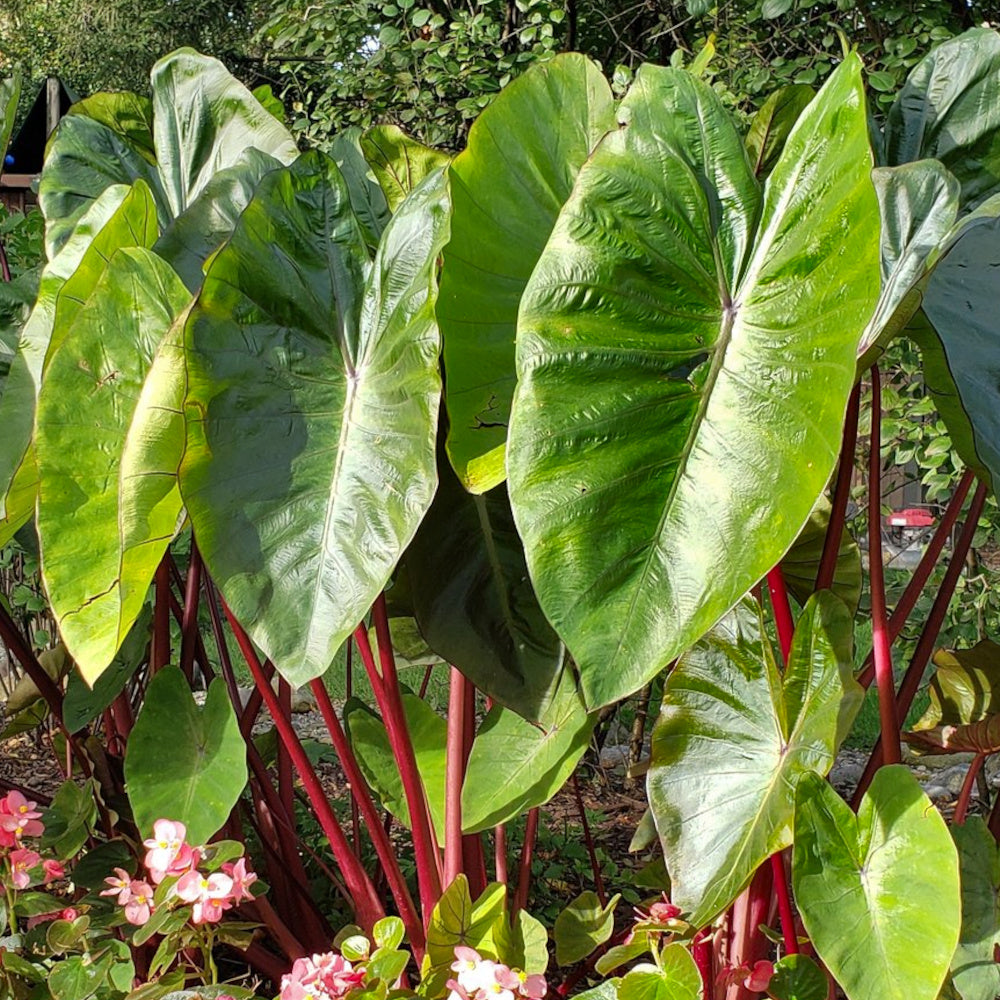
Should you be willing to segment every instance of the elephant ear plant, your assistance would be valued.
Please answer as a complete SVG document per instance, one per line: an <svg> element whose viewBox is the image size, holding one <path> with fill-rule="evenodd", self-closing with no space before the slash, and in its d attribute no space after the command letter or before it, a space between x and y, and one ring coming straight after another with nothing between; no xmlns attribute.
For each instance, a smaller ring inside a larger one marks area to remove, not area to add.
<svg viewBox="0 0 1000 1000"><path fill-rule="evenodd" d="M899 762L899 734L975 533L987 485L976 488L911 664L896 691L891 654L978 477L992 484L996 387L982 376L995 340L988 302L996 245L997 125L983 108L1000 104L1000 42L977 28L919 63L891 110L875 164L860 57L848 53L819 91L782 91L762 108L746 136L708 83L682 69L643 66L618 104L596 64L570 53L527 71L483 113L457 157L423 147L390 126L337 136L329 153L297 151L277 115L215 62L183 49L154 68L151 95L96 95L74 108L53 139L40 185L48 258L0 403L0 542L34 533L69 675L47 670L1 606L0 632L59 727L68 770L97 788L92 829L68 862L125 872L168 818L202 842L245 842L270 893L233 893L219 931L190 938L212 969L218 948L233 947L283 995L537 1000L553 981L545 926L528 912L540 807L572 779L596 880L554 922L560 996L589 984L602 999L821 1000L834 980L849 998L990 1000L995 987L997 805L987 824L952 830ZM969 470L890 616L881 569L880 356L903 331L921 342L930 387ZM659 841L670 889L625 926L607 889L574 774L604 710L662 677L663 695L649 762L647 843ZM824 781L870 682L877 680L883 736L850 807ZM868 602L861 600L860 553L845 528L864 398L868 427ZM146 940L185 942L152 918L131 953L147 999L199 981L146 953ZM292 722L293 684L309 687L329 744L302 738ZM852 639L858 606L870 606L875 650L855 676ZM959 736L982 757L994 749L991 718L969 716ZM182 889L200 915L224 916L207 879ZM448 674L446 719L424 697L434 671ZM335 759L350 791L335 802L317 761ZM525 829L514 868L506 827L523 816ZM327 684L344 668L347 699L335 706ZM947 750L936 719L916 739ZM369 686L352 686L358 660Z"/></svg>

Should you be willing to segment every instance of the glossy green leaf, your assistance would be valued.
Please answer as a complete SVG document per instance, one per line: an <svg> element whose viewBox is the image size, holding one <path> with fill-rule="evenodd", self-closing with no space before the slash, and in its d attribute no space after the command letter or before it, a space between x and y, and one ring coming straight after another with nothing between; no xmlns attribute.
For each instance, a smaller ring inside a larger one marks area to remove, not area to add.
<svg viewBox="0 0 1000 1000"><path fill-rule="evenodd" d="M766 177L775 165L791 131L798 119L815 95L813 88L802 84L793 84L781 88L769 96L751 120L745 143L754 173L758 178Z"/></svg>
<svg viewBox="0 0 1000 1000"><path fill-rule="evenodd" d="M500 883L491 883L479 898L472 901L466 876L461 873L446 889L432 912L427 931L427 948L426 959L433 968L450 965L454 960L454 948L461 945L476 949L483 957L498 958L493 939L493 930L498 918L506 913L506 888Z"/></svg>
<svg viewBox="0 0 1000 1000"><path fill-rule="evenodd" d="M12 77L0 79L0 175L4 170L4 161L11 136L13 132L21 89L21 78L19 73L15 73Z"/></svg>
<svg viewBox="0 0 1000 1000"><path fill-rule="evenodd" d="M115 655L110 666L97 679L91 687L77 670L72 670L68 677L63 704L63 722L70 733L78 732L95 719L109 706L123 689L140 665L145 662L150 636L152 613L151 607L147 605L143 608L131 630Z"/></svg>
<svg viewBox="0 0 1000 1000"><path fill-rule="evenodd" d="M92 95L74 104L68 111L68 115L80 115L102 124L120 137L133 149L137 150L150 164L155 164L156 160L153 132L153 107L150 98L129 92L101 92Z"/></svg>
<svg viewBox="0 0 1000 1000"><path fill-rule="evenodd" d="M501 485L481 496L466 493L447 461L439 452L438 468L440 479L437 493L405 556L414 614L427 643L449 663L457 667L480 689L500 704L535 722L545 717L566 669L564 646L543 615L529 579L523 546L515 528L505 487Z"/></svg>
<svg viewBox="0 0 1000 1000"><path fill-rule="evenodd" d="M661 713L654 730L647 791L672 881L672 901L689 913L694 927L704 926L733 901L762 862L791 843L795 787L805 773L826 774L860 704L863 691L853 678L851 617L843 603L826 590L812 597L798 620L787 669L782 677L753 605L741 606L681 659L666 681Z"/></svg>
<svg viewBox="0 0 1000 1000"><path fill-rule="evenodd" d="M976 205L1000 189L1000 35L990 28L975 28L932 49L912 70L889 111L886 127L885 144L887 163L896 165L926 158L938 159L958 180L961 186L961 205L966 208Z"/></svg>
<svg viewBox="0 0 1000 1000"><path fill-rule="evenodd" d="M859 59L853 55L841 64L796 124L762 192L753 176L740 137L713 90L681 71L644 66L618 112L629 123L607 137L584 166L523 297L518 324L518 376L508 454L511 500L540 604L578 664L588 708L609 704L640 688L702 635L781 558L798 536L836 463L847 398L854 380L854 347L877 297L877 216Z"/></svg>
<svg viewBox="0 0 1000 1000"><path fill-rule="evenodd" d="M942 649L935 652L932 658L934 670L928 685L929 706L913 729L920 730L940 725L961 725L979 721L1000 713L1000 646L990 640L984 640L965 650Z"/></svg>
<svg viewBox="0 0 1000 1000"><path fill-rule="evenodd" d="M99 791L96 781L90 779L80 786L70 779L60 785L49 808L43 812L42 819L45 829L41 843L43 847L51 848L57 859L67 860L75 856L84 846L92 835L98 817L97 798Z"/></svg>
<svg viewBox="0 0 1000 1000"><path fill-rule="evenodd" d="M345 721L351 744L366 779L378 796L384 808L410 829L409 810L398 767L383 721L360 701L352 698L345 708ZM403 704L409 734L434 827L440 842L444 841L444 829L447 723L424 701L411 693L403 693Z"/></svg>
<svg viewBox="0 0 1000 1000"><path fill-rule="evenodd" d="M347 184L352 209L360 224L368 247L376 249L391 215L386 198L373 171L362 152L361 143L362 128L355 126L338 133L330 143L329 154L337 165Z"/></svg>
<svg viewBox="0 0 1000 1000"><path fill-rule="evenodd" d="M504 480L504 448L515 380L514 359L515 326L522 293L580 169L596 143L615 125L612 92L597 66L580 54L564 54L528 70L505 88L472 125L467 147L449 167L453 209L452 238L445 248L438 316L441 325L447 385L446 403L449 419L448 454L464 486L476 493L488 491Z"/></svg>
<svg viewBox="0 0 1000 1000"><path fill-rule="evenodd" d="M926 286L920 323L912 326L908 332L921 348L927 385L961 459L994 489L1000 480L1000 385L989 375L1000 363L1000 343L995 330L996 275L1000 264L1000 200L987 204L995 218L984 215L966 222L963 232L936 266Z"/></svg>
<svg viewBox="0 0 1000 1000"><path fill-rule="evenodd" d="M0 438L0 546L6 542L34 511L38 487L32 438L36 404L49 351L63 337L80 305L99 280L112 254L121 247L150 247L156 237L156 209L149 187L140 182L130 189L117 185L105 190L81 218L62 250L43 270L37 302L21 334L18 349L0 404L0 417L5 429Z"/></svg>
<svg viewBox="0 0 1000 1000"><path fill-rule="evenodd" d="M505 913L499 916L493 925L493 937L499 959L508 966L522 970L529 975L544 974L548 966L549 958L549 934L544 924L522 909L509 919Z"/></svg>
<svg viewBox="0 0 1000 1000"><path fill-rule="evenodd" d="M159 670L148 686L144 702L126 747L125 772L127 790L140 833L148 837L155 821L162 817L185 823L188 841L193 844L203 844L224 825L247 781L246 750L224 683L218 678L210 684L204 705L199 707L180 668L170 666Z"/></svg>
<svg viewBox="0 0 1000 1000"><path fill-rule="evenodd" d="M236 165L250 146L283 162L290 163L299 153L289 131L217 60L200 54L191 49L180 49L156 63L151 72L154 140L160 173L173 218L193 203L219 170Z"/></svg>
<svg viewBox="0 0 1000 1000"><path fill-rule="evenodd" d="M379 125L365 131L360 138L360 147L366 160L371 167L385 196L390 213L394 213L405 198L422 180L435 170L447 166L451 159L449 154L423 145L405 134L397 125Z"/></svg>
<svg viewBox="0 0 1000 1000"><path fill-rule="evenodd" d="M1000 944L1000 851L983 818L972 815L964 824L953 827L951 831L958 852L961 887L961 929L958 945L951 961L951 972L954 987L964 1000L994 1000L1000 993L1000 967L995 960L995 950Z"/></svg>
<svg viewBox="0 0 1000 1000"><path fill-rule="evenodd" d="M812 773L799 782L796 799L793 880L795 899L804 924L818 954L851 1000L935 1000L943 983L959 938L961 914L958 857L944 820L906 767L898 764L878 770L856 816L826 781Z"/></svg>
<svg viewBox="0 0 1000 1000"><path fill-rule="evenodd" d="M858 346L858 372L867 371L883 352L887 343L902 332L920 306L927 280L948 242L957 218L960 192L958 181L936 160L923 160L895 167L874 169L872 177L878 197L881 222L881 264L882 288L877 305Z"/></svg>
<svg viewBox="0 0 1000 1000"><path fill-rule="evenodd" d="M180 214L194 202L217 173L239 164L251 147L289 164L298 153L291 135L218 60L182 48L156 63L152 72L152 147L156 157L151 157L148 110L144 99L131 95L109 99L109 95L94 95L91 111L96 117L77 113L64 118L51 142L39 187L39 202L46 219L46 247L50 260L61 247L81 214L111 184L145 180L153 193L161 226Z"/></svg>
<svg viewBox="0 0 1000 1000"><path fill-rule="evenodd" d="M621 897L618 893L604 906L595 892L586 891L569 903L556 918L554 926L554 936L556 948L556 960L560 966L572 965L588 956L609 939L614 929L614 910Z"/></svg>
<svg viewBox="0 0 1000 1000"><path fill-rule="evenodd" d="M48 989L54 1000L87 1000L95 994L105 982L113 959L109 953L95 960L89 955L74 955L53 965L47 980Z"/></svg>
<svg viewBox="0 0 1000 1000"><path fill-rule="evenodd" d="M829 989L827 978L814 960L804 954L794 954L785 956L775 963L773 975L768 986L768 994L776 1000L827 1000Z"/></svg>
<svg viewBox="0 0 1000 1000"><path fill-rule="evenodd" d="M506 708L495 706L487 713L474 740L462 792L463 829L468 834L494 827L549 801L565 784L588 747L597 717L587 715L571 671L567 670L546 711L537 725Z"/></svg>
<svg viewBox="0 0 1000 1000"><path fill-rule="evenodd" d="M803 529L780 563L783 577L790 593L803 606L814 591L830 520L831 505L825 494L821 494ZM847 606L854 615L858 611L862 588L862 566L860 549L846 528L842 536L835 569L832 590Z"/></svg>
<svg viewBox="0 0 1000 1000"><path fill-rule="evenodd" d="M682 944L672 943L662 949L658 966L644 964L627 973L622 979L618 988L618 1000L699 1000L702 995L702 983L699 971L688 949Z"/></svg>
<svg viewBox="0 0 1000 1000"><path fill-rule="evenodd" d="M169 263L192 293L200 288L203 278L203 265L231 234L239 217L248 204L259 182L266 173L281 166L281 162L268 154L249 147L234 164L219 171L209 180L199 195L181 214L171 221L154 247L155 252Z"/></svg>
<svg viewBox="0 0 1000 1000"><path fill-rule="evenodd" d="M112 185L131 185L138 180L143 181L151 193L159 218L169 218L169 207L157 170L141 153L119 134L100 122L82 115L71 115L62 119L50 143L45 165L39 184L38 201L46 221L45 241L48 260L53 261L66 244L77 225Z"/></svg>
<svg viewBox="0 0 1000 1000"><path fill-rule="evenodd" d="M434 444L440 386L437 330L433 316L435 261L447 231L447 217L443 175L432 176L407 201L388 226L374 264L369 265L362 232L350 208L346 186L334 164L320 153L307 153L290 167L265 176L228 242L211 261L201 293L186 324L188 438L180 485L204 560L237 618L290 682L300 684L324 672L384 586L430 504L436 484Z"/></svg>
<svg viewBox="0 0 1000 1000"><path fill-rule="evenodd" d="M152 578L177 527L182 507L176 477L184 444L183 429L176 420L164 423L174 434L165 440L144 433L132 434L132 423L149 404L141 398L158 387L143 385L160 342L188 301L188 292L171 268L147 249L121 249L111 257L106 270L76 316L69 333L51 357L38 400L35 441L39 485L37 524L45 589L62 638L85 679L92 683L110 664L143 607Z"/></svg>

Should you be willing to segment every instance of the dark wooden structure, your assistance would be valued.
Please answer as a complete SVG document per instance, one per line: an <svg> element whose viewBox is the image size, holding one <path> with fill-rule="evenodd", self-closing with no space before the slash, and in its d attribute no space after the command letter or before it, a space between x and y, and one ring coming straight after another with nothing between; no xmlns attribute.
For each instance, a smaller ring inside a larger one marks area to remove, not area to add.
<svg viewBox="0 0 1000 1000"><path fill-rule="evenodd" d="M41 88L21 127L11 141L6 157L8 161L0 173L0 202L9 210L23 211L36 200L33 185L42 169L47 139L76 98L57 78L51 76Z"/></svg>

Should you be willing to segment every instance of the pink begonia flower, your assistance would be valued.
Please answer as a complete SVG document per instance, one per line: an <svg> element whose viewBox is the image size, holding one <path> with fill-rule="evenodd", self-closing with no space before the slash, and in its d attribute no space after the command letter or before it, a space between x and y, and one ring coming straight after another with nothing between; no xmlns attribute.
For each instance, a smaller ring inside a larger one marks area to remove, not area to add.
<svg viewBox="0 0 1000 1000"><path fill-rule="evenodd" d="M10 859L13 885L19 889L27 889L31 882L30 871L41 863L41 858L39 854L29 849L20 848L11 852Z"/></svg>
<svg viewBox="0 0 1000 1000"><path fill-rule="evenodd" d="M254 900L254 895L249 892L249 888L258 878L257 874L246 869L246 859L241 857L234 863L226 863L222 865L222 871L232 879L232 899L235 904L243 900Z"/></svg>
<svg viewBox="0 0 1000 1000"><path fill-rule="evenodd" d="M37 837L44 833L44 826L39 821L41 814L36 808L36 803L27 800L22 793L15 790L8 793L0 802L0 830L16 841L24 836ZM13 843L7 843L2 846L14 846Z"/></svg>
<svg viewBox="0 0 1000 1000"><path fill-rule="evenodd" d="M116 896L119 905L125 905L131 897L131 889L132 881L131 877L125 870L115 867L116 877L108 877L103 880L110 888L101 891L100 896Z"/></svg>
<svg viewBox="0 0 1000 1000"><path fill-rule="evenodd" d="M226 909L232 905L231 896L234 881L227 875L219 872L206 876L195 870L182 875L175 888L176 895L184 901L193 904L192 919L194 924L218 922Z"/></svg>
<svg viewBox="0 0 1000 1000"><path fill-rule="evenodd" d="M43 860L44 880L45 884L64 878L66 873L63 865L58 861L54 859L47 859Z"/></svg>
<svg viewBox="0 0 1000 1000"><path fill-rule="evenodd" d="M540 974L528 975L522 971L517 973L519 979L518 990L519 994L529 1000L541 1000L546 995L547 989L547 984L544 976Z"/></svg>
<svg viewBox="0 0 1000 1000"><path fill-rule="evenodd" d="M144 859L144 863L154 883L159 885L166 877L184 875L195 868L200 860L200 852L185 842L186 826L182 823L159 818L154 824L154 837L143 842L148 851Z"/></svg>
<svg viewBox="0 0 1000 1000"><path fill-rule="evenodd" d="M129 888L129 897L124 906L124 914L127 921L133 925L140 926L148 922L153 911L153 889L148 883L137 881L131 881Z"/></svg>
<svg viewBox="0 0 1000 1000"><path fill-rule="evenodd" d="M745 963L735 967L731 966L724 967L717 978L717 986L729 986L742 985L748 990L759 993L766 992L774 972L773 963L765 960L757 961L752 969Z"/></svg>
<svg viewBox="0 0 1000 1000"><path fill-rule="evenodd" d="M454 950L456 961L451 965L451 969L457 973L457 982L465 992L471 996L482 990L492 986L496 983L495 971L498 967L496 963L488 959L484 959L473 949L463 946L456 946Z"/></svg>
<svg viewBox="0 0 1000 1000"><path fill-rule="evenodd" d="M743 984L746 988L754 992L764 992L767 990L774 973L774 966L770 961L762 960L756 962L752 970L746 977Z"/></svg>
<svg viewBox="0 0 1000 1000"><path fill-rule="evenodd" d="M517 977L512 975L511 971L507 966L497 965L494 969L494 976L493 981L488 983L476 993L476 1000L515 1000L515 990L518 984Z"/></svg>
<svg viewBox="0 0 1000 1000"><path fill-rule="evenodd" d="M338 954L326 953L298 959L293 965L291 972L282 977L279 1000L337 1000L364 981L364 971L354 969L351 963Z"/></svg>

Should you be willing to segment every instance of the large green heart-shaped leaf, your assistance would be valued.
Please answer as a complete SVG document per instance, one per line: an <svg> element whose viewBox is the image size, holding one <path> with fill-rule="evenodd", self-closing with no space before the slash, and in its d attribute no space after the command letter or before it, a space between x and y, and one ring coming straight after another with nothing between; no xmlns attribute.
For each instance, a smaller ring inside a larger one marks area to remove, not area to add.
<svg viewBox="0 0 1000 1000"><path fill-rule="evenodd" d="M12 77L0 80L0 174L3 174L5 156L15 123L17 108L21 90L21 78L19 73L15 73Z"/></svg>
<svg viewBox="0 0 1000 1000"><path fill-rule="evenodd" d="M249 202L259 182L266 173L283 165L275 157L250 147L241 155L236 163L217 172L208 182L194 201L168 225L154 247L155 252L169 263L192 292L198 291L202 283L204 263L232 232L240 215Z"/></svg>
<svg viewBox="0 0 1000 1000"><path fill-rule="evenodd" d="M879 769L855 816L829 784L816 774L805 775L797 786L793 870L794 896L806 928L819 956L851 1000L935 1000L942 985L959 938L961 914L958 855L944 821L905 766L895 765Z"/></svg>
<svg viewBox="0 0 1000 1000"><path fill-rule="evenodd" d="M405 556L414 614L426 641L438 654L469 677L477 687L501 704L535 722L546 714L565 670L565 647L543 615L529 579L523 546L515 528L505 487L501 485L480 496L465 491L445 458L439 454L440 487Z"/></svg>
<svg viewBox="0 0 1000 1000"><path fill-rule="evenodd" d="M958 852L961 886L961 930L957 947L951 961L952 983L964 1000L994 1000L1000 993L1000 967L995 960L995 950L1000 944L1000 852L996 841L982 817L974 816L950 830Z"/></svg>
<svg viewBox="0 0 1000 1000"><path fill-rule="evenodd" d="M68 675L63 706L63 722L70 733L76 733L101 715L121 692L140 665L147 661L152 610L150 605L146 605L138 617L107 670L90 686L78 671L72 670ZM74 870L75 878L80 874Z"/></svg>
<svg viewBox="0 0 1000 1000"><path fill-rule="evenodd" d="M46 221L45 243L48 259L53 261L66 244L78 223L111 185L130 185L141 179L151 192L159 218L168 218L169 207L155 166L118 134L99 122L81 115L72 115L63 118L52 139L39 185L38 202Z"/></svg>
<svg viewBox="0 0 1000 1000"><path fill-rule="evenodd" d="M995 328L996 278L1000 262L1000 197L984 205L985 214L964 220L962 232L937 264L926 285L920 322L913 324L907 332L921 347L926 383L962 460L994 489L1000 479L1000 357L1000 342Z"/></svg>
<svg viewBox="0 0 1000 1000"><path fill-rule="evenodd" d="M606 137L585 165L524 294L518 324L518 376L508 453L511 500L540 604L578 664L588 707L606 705L638 689L701 636L782 557L799 533L836 462L858 338L877 297L878 224L859 59L852 55L837 70L798 120L761 195L734 124L709 86L681 71L644 66L619 111L623 126Z"/></svg>
<svg viewBox="0 0 1000 1000"><path fill-rule="evenodd" d="M875 169L872 176L878 196L881 221L881 259L882 289L877 305L858 346L858 372L866 372L878 358L890 340L900 334L920 306L926 280L944 249L957 219L960 191L958 181L937 160L924 160L896 167Z"/></svg>
<svg viewBox="0 0 1000 1000"><path fill-rule="evenodd" d="M920 730L942 725L955 726L977 722L994 715L1000 715L1000 646L990 640L983 640L971 648L963 650L940 649L931 657L935 668L928 686L930 704L913 729Z"/></svg>
<svg viewBox="0 0 1000 1000"><path fill-rule="evenodd" d="M886 126L885 147L888 164L895 165L927 158L939 160L960 181L962 207L975 206L1000 188L1000 35L992 29L976 28L937 46L914 67L890 109Z"/></svg>
<svg viewBox="0 0 1000 1000"><path fill-rule="evenodd" d="M184 441L182 428L174 423L172 441L130 434L133 419L143 405L144 383L160 342L189 299L186 288L168 265L146 249L123 249L114 254L50 361L38 400L35 446L39 483L37 520L44 585L64 642L84 677L92 683L109 665L144 604L151 579L177 527L181 506L176 476Z"/></svg>
<svg viewBox="0 0 1000 1000"><path fill-rule="evenodd" d="M124 763L127 790L140 833L149 837L155 820L164 818L185 823L188 842L202 845L223 826L247 782L246 749L224 684L219 678L210 683L203 708L198 706L180 668L170 666L159 670L148 686L142 708L128 741Z"/></svg>
<svg viewBox="0 0 1000 1000"><path fill-rule="evenodd" d="M176 216L193 203L218 171L236 165L249 147L268 153L283 163L290 163L299 153L289 131L217 60L200 54L191 49L180 49L156 63L151 73L155 149L160 173L172 216Z"/></svg>
<svg viewBox="0 0 1000 1000"><path fill-rule="evenodd" d="M522 293L580 169L601 136L615 126L612 92L597 66L580 54L565 54L528 70L502 91L473 124L467 147L449 167L453 208L452 237L444 251L444 264L437 312L442 331L449 422L448 454L461 480L472 492L487 492L504 480L504 448L515 380L514 357L515 326Z"/></svg>
<svg viewBox="0 0 1000 1000"><path fill-rule="evenodd" d="M384 586L430 504L436 484L434 445L440 387L437 328L434 321L435 261L448 230L444 173L431 176L401 207L386 230L374 263L369 265L363 235L350 207L346 186L334 163L320 153L307 153L292 166L266 175L228 242L213 259L186 325L188 442L181 474L181 489L204 560L235 614L287 679L300 684L324 672Z"/></svg>
<svg viewBox="0 0 1000 1000"><path fill-rule="evenodd" d="M588 746L598 716L588 716L571 671L566 670L540 723L535 725L508 709L496 705L487 713L474 740L462 792L463 831L472 833L494 827L549 801L565 785Z"/></svg>
<svg viewBox="0 0 1000 1000"><path fill-rule="evenodd" d="M329 145L329 154L340 170L347 184L352 209L360 224L367 244L374 250L378 245L384 230L391 216L386 198L372 169L365 157L361 147L362 129L356 125L337 134Z"/></svg>
<svg viewBox="0 0 1000 1000"><path fill-rule="evenodd" d="M139 181L131 189L116 185L104 191L83 215L59 254L44 269L35 307L25 325L0 404L4 432L0 437L0 546L33 514L38 485L32 439L36 402L50 350L64 337L83 299L87 297L103 273L112 254L121 247L150 247L156 238L157 220L154 200L148 187Z"/></svg>
<svg viewBox="0 0 1000 1000"><path fill-rule="evenodd" d="M247 149L255 148L287 165L298 153L291 135L218 60L182 48L156 63L152 72L152 136L149 132L146 101L131 94L109 103L106 95L96 95L89 105L77 105L77 112L63 119L51 143L39 187L39 202L46 219L46 246L50 260L66 240L76 221L109 184L145 180L154 194L161 226L180 214L193 203L218 172L239 164ZM156 155L151 157L150 140Z"/></svg>
<svg viewBox="0 0 1000 1000"><path fill-rule="evenodd" d="M352 746L366 779L378 796L384 808L410 829L409 809L398 767L384 724L380 718L357 699L351 699L345 708L345 722ZM404 693L402 699L409 733L432 821L440 843L444 841L444 831L447 723L426 702L411 693Z"/></svg>
<svg viewBox="0 0 1000 1000"><path fill-rule="evenodd" d="M128 92L98 92L76 103L68 110L68 115L80 115L102 124L121 137L131 147L141 153L148 162L155 165L156 159L153 132L153 107L150 98Z"/></svg>
<svg viewBox="0 0 1000 1000"><path fill-rule="evenodd" d="M813 596L799 619L784 677L779 673L757 609L741 606L681 659L666 681L662 710L653 733L651 764L647 781L649 799L671 877L673 902L690 912L693 926L704 926L734 900L766 857L790 845L796 785L805 773L826 774L860 704L863 689L852 679L852 618L841 601L826 590Z"/></svg>
<svg viewBox="0 0 1000 1000"><path fill-rule="evenodd" d="M404 199L422 180L436 169L447 166L451 159L449 154L423 145L405 134L397 125L380 125L366 130L360 138L360 147L364 156L374 173L385 196L389 212L395 212Z"/></svg>

